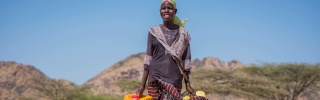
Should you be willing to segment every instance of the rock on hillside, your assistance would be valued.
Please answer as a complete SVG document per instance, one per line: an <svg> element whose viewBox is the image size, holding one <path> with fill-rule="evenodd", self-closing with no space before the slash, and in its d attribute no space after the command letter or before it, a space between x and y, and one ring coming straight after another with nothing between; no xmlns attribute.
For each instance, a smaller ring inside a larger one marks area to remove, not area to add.
<svg viewBox="0 0 320 100"><path fill-rule="evenodd" d="M0 100L15 100L22 96L27 96L25 97L32 96L35 91L33 90L29 87L30 79L36 79L44 81L51 79L34 67L33 66L20 64L13 62L0 62Z"/></svg>
<svg viewBox="0 0 320 100"><path fill-rule="evenodd" d="M87 85L91 86L91 91L96 94L108 94L123 95L133 91L122 91L117 82L121 80L137 80L139 83L141 79L143 74L143 65L144 53L140 53L138 54L132 55L117 63L108 68L96 76L85 83L85 85ZM199 59L195 59L192 63L195 70L191 71L195 71L199 69L214 69L218 68L221 69L232 70L236 68L244 66L241 62L234 60L230 62L226 63L223 62L216 58L209 57L205 58L201 61Z"/></svg>
<svg viewBox="0 0 320 100"><path fill-rule="evenodd" d="M218 59L218 58L211 57L207 57L202 60L202 61L198 59L193 60L192 62L192 66L194 70L203 69L219 69L228 71L231 70L241 67L242 67L246 66L239 61L235 60L233 60L229 62L224 62Z"/></svg>

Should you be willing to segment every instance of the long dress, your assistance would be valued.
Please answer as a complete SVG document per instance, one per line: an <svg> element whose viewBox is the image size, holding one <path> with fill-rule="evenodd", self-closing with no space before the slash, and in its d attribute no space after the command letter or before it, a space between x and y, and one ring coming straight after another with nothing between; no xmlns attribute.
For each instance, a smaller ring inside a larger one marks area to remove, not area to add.
<svg viewBox="0 0 320 100"><path fill-rule="evenodd" d="M189 35L185 29L181 33L182 28L175 30L170 30L163 27L159 26L154 27L150 29L155 31L149 31L148 36L146 55L144 61L144 68L149 71L148 84L148 94L153 97L153 100L163 100L164 98L179 99L182 87L182 81L183 77L181 73L177 63L170 54L170 52L162 45L167 45L173 48L176 52L180 52L180 58L183 62L183 71L190 74L191 64L191 58L190 45L189 43L190 39ZM160 44L159 40L161 41L161 37L165 44Z"/></svg>

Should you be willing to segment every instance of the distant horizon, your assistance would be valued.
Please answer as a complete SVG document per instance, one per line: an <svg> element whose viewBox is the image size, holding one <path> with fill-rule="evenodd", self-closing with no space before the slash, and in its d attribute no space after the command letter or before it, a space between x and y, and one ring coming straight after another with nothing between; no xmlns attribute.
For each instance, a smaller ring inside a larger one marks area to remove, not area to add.
<svg viewBox="0 0 320 100"><path fill-rule="evenodd" d="M31 64L36 67L50 77L55 79L59 78L68 80L77 84L81 84L113 64L133 54L145 51L148 31L150 27L161 24L162 20L159 14L160 4L161 0L151 0L139 1L133 0L125 1L117 0L95 1L86 1L70 0L66 1L8 0L0 0L0 61L13 61L24 64ZM190 42L192 59L198 58L202 59L209 56L218 58L222 61L238 60L245 64L250 64L268 62L274 62L319 63L320 59L320 38L320 0L313 0L281 1L277 0L257 1L252 0L230 1L206 0L208 1L176 0L178 11L177 15L182 19L189 19L186 27L192 38Z"/></svg>

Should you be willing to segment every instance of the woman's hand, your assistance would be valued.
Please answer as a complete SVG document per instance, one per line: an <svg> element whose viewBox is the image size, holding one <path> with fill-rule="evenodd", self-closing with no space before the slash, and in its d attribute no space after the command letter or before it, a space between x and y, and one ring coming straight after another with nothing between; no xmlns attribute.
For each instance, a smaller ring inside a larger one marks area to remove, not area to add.
<svg viewBox="0 0 320 100"><path fill-rule="evenodd" d="M138 94L140 99L143 95L145 89L145 85L140 84L142 85L139 87L137 91L137 96Z"/></svg>
<svg viewBox="0 0 320 100"><path fill-rule="evenodd" d="M190 84L186 84L186 89L189 93L190 94L192 95L190 96L196 96L196 92L195 91L191 86Z"/></svg>
<svg viewBox="0 0 320 100"><path fill-rule="evenodd" d="M187 78L184 79L186 87L186 91L189 91L187 92L191 95L190 96L194 97L192 96L196 96L196 91L191 87L189 77L190 72L186 73L186 76Z"/></svg>

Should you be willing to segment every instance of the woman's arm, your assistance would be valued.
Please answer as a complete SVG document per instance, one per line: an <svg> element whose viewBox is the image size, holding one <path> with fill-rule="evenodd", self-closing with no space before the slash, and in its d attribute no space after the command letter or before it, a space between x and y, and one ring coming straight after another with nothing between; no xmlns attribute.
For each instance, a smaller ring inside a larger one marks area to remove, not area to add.
<svg viewBox="0 0 320 100"><path fill-rule="evenodd" d="M195 95L195 91L194 90L191 86L190 84L190 80L189 76L191 68L191 56L190 43L188 43L188 44L185 51L184 52L184 53L182 57L182 58L184 65L184 71L188 79L184 79L186 88L187 91L193 95Z"/></svg>
<svg viewBox="0 0 320 100"><path fill-rule="evenodd" d="M139 96L141 97L145 89L146 82L149 74L149 68L150 62L152 59L153 54L152 51L153 53L152 42L152 35L149 33L148 32L147 47L146 52L143 63L144 63L144 70L142 78L141 84L137 92L138 92Z"/></svg>
<svg viewBox="0 0 320 100"><path fill-rule="evenodd" d="M148 77L149 71L147 69L146 70L145 68L143 74L141 84L137 92L138 92L139 96L139 98L143 96L143 93L145 89L145 85ZM149 66L147 65L144 65L145 67L146 68L146 66Z"/></svg>

